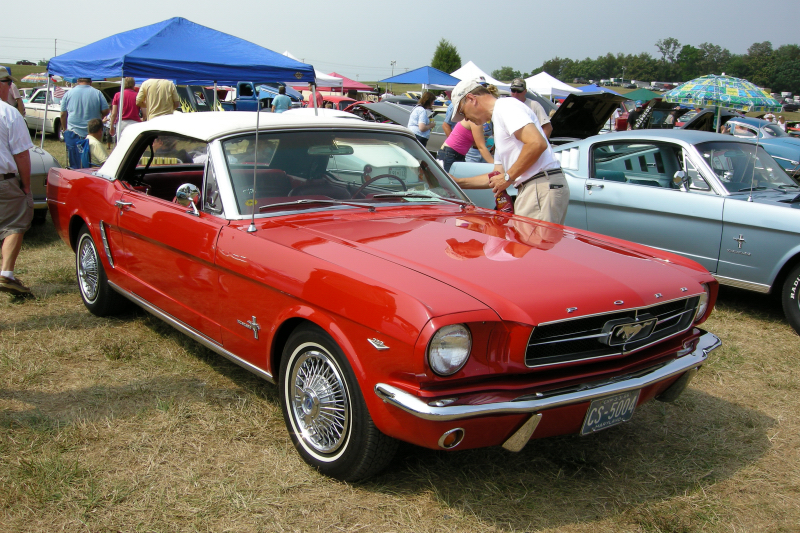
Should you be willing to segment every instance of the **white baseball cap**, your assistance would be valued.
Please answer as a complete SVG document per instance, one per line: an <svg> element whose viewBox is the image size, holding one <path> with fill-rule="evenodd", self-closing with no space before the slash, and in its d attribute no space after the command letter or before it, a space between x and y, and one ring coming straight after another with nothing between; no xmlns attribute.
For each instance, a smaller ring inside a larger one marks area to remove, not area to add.
<svg viewBox="0 0 800 533"><path fill-rule="evenodd" d="M459 113L458 109L461 102L465 96L476 88L483 86L480 80L476 79L464 80L458 83L453 90L451 96L451 100L453 107L452 121L457 122L465 118L463 113Z"/></svg>

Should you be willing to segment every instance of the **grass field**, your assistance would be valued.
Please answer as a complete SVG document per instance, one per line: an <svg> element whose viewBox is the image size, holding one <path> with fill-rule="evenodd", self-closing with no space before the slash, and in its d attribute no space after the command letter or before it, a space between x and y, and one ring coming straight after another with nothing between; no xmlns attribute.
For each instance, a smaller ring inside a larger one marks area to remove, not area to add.
<svg viewBox="0 0 800 533"><path fill-rule="evenodd" d="M724 341L677 404L650 403L637 410L631 422L588 437L563 437L532 442L518 455L498 448L448 453L405 446L385 473L366 483L350 485L319 476L297 457L284 427L276 389L140 311L113 319L98 319L85 310L77 290L72 251L57 236L50 220L28 232L16 271L34 290L36 299L0 298L0 531L48 532L59 531L174 531L587 532L687 533L692 532L795 532L800 530L800 399L800 339L784 321L777 303L770 297L725 288L707 327ZM64 145L48 139L44 146L58 156Z"/></svg>

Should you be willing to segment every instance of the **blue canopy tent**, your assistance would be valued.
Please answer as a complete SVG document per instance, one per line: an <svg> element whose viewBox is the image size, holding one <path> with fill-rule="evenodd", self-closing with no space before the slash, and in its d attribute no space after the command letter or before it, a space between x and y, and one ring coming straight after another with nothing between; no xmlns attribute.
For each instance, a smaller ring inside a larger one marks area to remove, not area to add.
<svg viewBox="0 0 800 533"><path fill-rule="evenodd" d="M98 79L122 76L171 79L180 84L233 84L245 80L258 83L282 81L289 79L314 83L314 70L312 66L292 59L237 37L194 23L183 18L176 17L158 23L114 35L53 58L48 62L48 73L64 76L77 76Z"/></svg>
<svg viewBox="0 0 800 533"><path fill-rule="evenodd" d="M583 86L578 87L582 93L588 94L597 93L607 93L616 95L620 95L620 94L612 90L605 87L599 86L595 84Z"/></svg>
<svg viewBox="0 0 800 533"><path fill-rule="evenodd" d="M315 76L313 67L245 40L192 22L183 18L176 17L158 23L120 33L52 58L48 63L48 73L64 76L102 79L114 77L157 78L174 80L176 84L197 85L223 84L232 85L245 80L257 83L284 81L290 79L300 82L315 82Z"/></svg>
<svg viewBox="0 0 800 533"><path fill-rule="evenodd" d="M423 88L442 89L449 89L458 84L461 80L444 72L429 66L425 66L414 70L385 79L379 81L382 83L421 84Z"/></svg>

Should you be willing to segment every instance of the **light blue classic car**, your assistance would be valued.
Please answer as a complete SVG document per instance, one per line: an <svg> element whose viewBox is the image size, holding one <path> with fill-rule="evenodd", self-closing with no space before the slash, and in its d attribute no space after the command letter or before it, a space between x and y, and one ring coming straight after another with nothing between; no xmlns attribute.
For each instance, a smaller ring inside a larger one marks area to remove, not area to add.
<svg viewBox="0 0 800 533"><path fill-rule="evenodd" d="M791 326L800 334L800 188L765 150L751 141L720 134L686 130L636 130L594 136L554 148L567 177L570 188L570 203L565 224L647 245L688 257L705 266L721 283L764 293L779 291L785 314ZM489 172L491 165L457 163L450 172L458 178ZM492 207L493 199L490 191L466 191L476 204Z"/></svg>
<svg viewBox="0 0 800 533"><path fill-rule="evenodd" d="M735 117L728 120L725 124L730 134L738 138L751 139L756 139L759 144L763 145L766 151L789 173L796 178L800 177L800 138L791 136L776 124L766 120L748 117Z"/></svg>

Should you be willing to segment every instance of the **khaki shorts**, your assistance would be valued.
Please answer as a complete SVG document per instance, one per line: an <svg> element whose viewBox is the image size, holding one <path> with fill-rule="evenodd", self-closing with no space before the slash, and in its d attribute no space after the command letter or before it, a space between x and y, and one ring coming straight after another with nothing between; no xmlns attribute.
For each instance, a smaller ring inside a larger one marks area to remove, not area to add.
<svg viewBox="0 0 800 533"><path fill-rule="evenodd" d="M19 177L0 180L0 241L13 234L26 232L30 227L32 222L34 211L33 206L34 206L32 194L26 195L21 189L21 181Z"/></svg>
<svg viewBox="0 0 800 533"><path fill-rule="evenodd" d="M558 224L564 223L569 202L569 187L564 174L560 172L525 182L520 191L514 204L514 210L515 214Z"/></svg>

